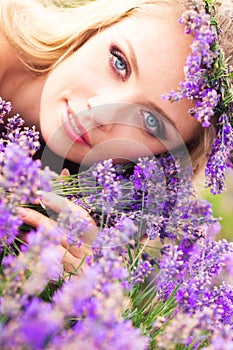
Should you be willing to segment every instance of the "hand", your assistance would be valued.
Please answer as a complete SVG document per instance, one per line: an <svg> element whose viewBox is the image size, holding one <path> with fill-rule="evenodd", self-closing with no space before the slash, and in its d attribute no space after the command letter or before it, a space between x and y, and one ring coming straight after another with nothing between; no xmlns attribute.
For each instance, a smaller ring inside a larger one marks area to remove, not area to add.
<svg viewBox="0 0 233 350"><path fill-rule="evenodd" d="M58 248L63 252L63 263L65 271L75 274L76 271L80 272L79 266L81 265L81 270L85 270L87 266L86 262L81 263L83 259L88 256L93 260L93 255L91 247L96 235L97 231L97 227L94 221L86 211L81 207L76 205L65 198L59 196L52 192L44 194L42 202L45 207L51 209L56 213L60 213L63 209L68 207L73 213L79 213L82 218L87 218L90 223L90 229L86 232L82 238L83 243L81 247L69 246L65 238L62 240L61 244ZM52 219L44 215L37 211L29 208L20 208L18 211L24 223L36 228L41 225L45 227L49 230L55 226L56 222Z"/></svg>

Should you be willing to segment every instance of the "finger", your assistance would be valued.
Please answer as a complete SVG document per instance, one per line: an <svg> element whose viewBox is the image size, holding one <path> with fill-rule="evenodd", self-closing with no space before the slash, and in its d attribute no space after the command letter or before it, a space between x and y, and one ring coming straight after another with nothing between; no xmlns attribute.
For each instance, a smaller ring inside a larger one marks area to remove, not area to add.
<svg viewBox="0 0 233 350"><path fill-rule="evenodd" d="M70 174L69 170L66 168L62 169L62 170L58 178L61 182L65 181L66 179Z"/></svg>
<svg viewBox="0 0 233 350"><path fill-rule="evenodd" d="M98 229L96 224L94 220L85 209L73 203L67 199L54 193L55 192L46 192L41 195L43 195L43 199L42 201L45 206L54 211L58 213L60 213L62 210L67 209L73 212L74 213L79 213L81 219L82 218L87 219L89 225L87 225L87 229L83 237L83 242L89 245L91 245L96 237Z"/></svg>
<svg viewBox="0 0 233 350"><path fill-rule="evenodd" d="M71 175L70 174L69 170L66 168L64 168L61 172L60 177L61 175L61 180L62 178L63 177Z"/></svg>
<svg viewBox="0 0 233 350"><path fill-rule="evenodd" d="M50 228L54 227L55 223L51 218L47 217L39 212L35 210L28 208L21 208L21 207L16 209L17 212L20 217L24 222L25 223L31 226L36 228L42 225L47 229L52 229Z"/></svg>
<svg viewBox="0 0 233 350"><path fill-rule="evenodd" d="M17 212L26 225L27 224L35 228L37 228L42 225L48 230L49 230L57 226L56 222L49 217L48 217L44 215L39 212L29 208L25 208L18 207ZM91 248L90 248L96 236L97 231L97 227L91 225L90 229L84 233L83 234L82 239L84 248L82 249L86 249L87 253L91 253ZM64 227L64 232L62 232L63 237L61 244L66 248L72 249L74 256L79 256L80 254L76 251L78 248L74 246L73 247L69 245L68 244L65 237L65 229Z"/></svg>
<svg viewBox="0 0 233 350"><path fill-rule="evenodd" d="M69 246L65 239L63 239L60 246L57 248L62 251L63 255L63 261L64 267L66 271L75 274L78 272L80 274L83 270L87 268L88 264L84 261L89 256L89 262L93 262L93 253L91 249L88 245L82 245L81 247ZM55 222L49 218L38 212L29 208L17 208L17 211L20 215L24 222L31 226L36 228L42 224L48 230L55 226L56 226L56 222Z"/></svg>
<svg viewBox="0 0 233 350"><path fill-rule="evenodd" d="M63 247L59 245L58 249L62 252L63 256L62 262L65 270L67 272L78 275L82 274L88 267L87 263L85 261L85 256L84 256L81 258L77 258L73 256L70 252Z"/></svg>
<svg viewBox="0 0 233 350"><path fill-rule="evenodd" d="M58 213L59 213L66 208L74 212L78 212L82 214L82 217L87 217L93 220L93 224L94 222L94 221L87 212L86 210L67 199L61 196L60 196L53 192L43 192L42 195L42 203L47 207Z"/></svg>
<svg viewBox="0 0 233 350"><path fill-rule="evenodd" d="M82 244L81 247L77 247L72 245L72 246L67 243L67 241L63 240L62 239L61 245L71 254L75 257L78 258L82 259L84 257L89 257L90 262L94 261L93 260L93 252L90 246L86 244Z"/></svg>

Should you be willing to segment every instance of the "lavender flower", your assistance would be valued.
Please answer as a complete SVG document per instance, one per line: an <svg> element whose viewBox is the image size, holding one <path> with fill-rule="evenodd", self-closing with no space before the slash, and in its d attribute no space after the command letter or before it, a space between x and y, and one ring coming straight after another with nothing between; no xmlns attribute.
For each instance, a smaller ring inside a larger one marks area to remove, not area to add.
<svg viewBox="0 0 233 350"><path fill-rule="evenodd" d="M136 202L139 204L138 209L141 209L141 215L147 214L160 215L163 209L167 196L167 189L166 176L164 173L164 169L156 158L151 158L146 157L144 158L139 158L132 175L130 178L132 188L131 193L131 198L135 198Z"/></svg>
<svg viewBox="0 0 233 350"><path fill-rule="evenodd" d="M27 151L23 149L17 144L9 144L5 146L4 154L4 158L1 162L0 166L1 172L0 185L2 190L9 193L9 200L13 203L22 203L20 204L31 202L37 197L37 191L42 190L47 191L51 189L50 184L46 181L43 180L43 174L40 170L41 166L41 162L38 160L35 161L29 156ZM46 171L46 180L48 180L48 175ZM50 177L52 177L52 172L50 172Z"/></svg>
<svg viewBox="0 0 233 350"><path fill-rule="evenodd" d="M169 232L169 222L172 221L173 228L180 215L180 210L179 206L182 205L182 209L184 212L184 206L189 207L192 188L190 184L190 169L182 169L181 162L172 155L165 154L153 159L140 159L130 180L133 186L131 197L135 199L136 204L133 210L132 217L137 226L140 228L140 236L146 234L151 240L158 236L163 239L167 236L171 237L172 236Z"/></svg>
<svg viewBox="0 0 233 350"><path fill-rule="evenodd" d="M224 189L225 171L227 165L230 165L229 159L233 147L232 136L232 127L229 121L232 110L233 95L231 90L232 82L231 70L226 60L224 60L224 53L217 41L219 33L213 2L190 0L188 10L184 12L179 22L184 25L186 34L192 34L194 39L191 45L191 54L187 57L186 64L184 68L185 80L181 82L178 91L172 91L161 98L173 101L179 101L184 98L194 101L195 106L189 110L189 113L197 119L201 123L203 127L210 127L212 117L221 111L222 114L219 119L220 126L210 154L207 157L208 161L206 169L207 185L213 194L221 193ZM225 115L228 114L229 118Z"/></svg>
<svg viewBox="0 0 233 350"><path fill-rule="evenodd" d="M114 206L118 201L121 197L121 187L119 181L117 181L116 177L116 173L112 163L111 159L101 162L99 162L96 167L93 171L93 176L96 177L97 184L103 188L102 191L98 204L103 211L104 209L104 212L109 213L113 210Z"/></svg>
<svg viewBox="0 0 233 350"><path fill-rule="evenodd" d="M210 310L206 308L202 308L204 310L196 312L195 317L190 317L189 313L184 313L180 312L174 314L172 318L166 327L166 331L165 336L163 333L156 338L159 350L175 350L177 346L183 347L185 349L202 349L208 340L209 334L207 333L213 330L211 322L214 317L214 310ZM202 332L204 328L205 332Z"/></svg>
<svg viewBox="0 0 233 350"><path fill-rule="evenodd" d="M91 225L90 219L86 217L82 217L81 213L79 212L75 213L71 211L71 210L67 208L68 209L63 209L59 214L56 224L56 230L60 229L64 236L68 245L72 245L79 246L79 248L82 244L82 237L85 233L90 235L91 233L92 223Z"/></svg>
<svg viewBox="0 0 233 350"><path fill-rule="evenodd" d="M37 350L46 348L46 344L48 340L60 327L62 323L62 315L55 312L53 308L52 304L43 302L44 301L34 298L27 304L27 306L24 311L23 311L17 315L19 316L15 318L8 321L7 327L4 327L4 332L0 329L0 343L1 349L19 349L28 348Z"/></svg>
<svg viewBox="0 0 233 350"><path fill-rule="evenodd" d="M22 220L17 217L14 213L14 208L10 207L7 203L4 199L0 199L0 250L12 244L18 234L18 230L20 225L22 224Z"/></svg>
<svg viewBox="0 0 233 350"><path fill-rule="evenodd" d="M132 284L134 284L143 283L146 279L151 273L154 269L155 268L151 265L150 261L146 260L147 261L140 260L137 265L138 266L134 266L132 271L130 280Z"/></svg>
<svg viewBox="0 0 233 350"><path fill-rule="evenodd" d="M55 338L51 346L48 347L49 350L62 350L76 348L80 349L84 349L88 345L88 350L95 350L99 349L103 350L107 350L111 349L118 350L126 349L131 350L144 350L148 349L148 342L140 333L139 329L133 327L131 321L125 321L119 322L111 327L103 322L100 322L96 319L91 319L87 318L81 322L82 324L78 323L75 327L73 331L67 332L65 336Z"/></svg>
<svg viewBox="0 0 233 350"><path fill-rule="evenodd" d="M0 96L0 123L1 123L5 122L3 121L3 117L8 114L9 114L12 108L12 106L10 102L8 102L4 101Z"/></svg>
<svg viewBox="0 0 233 350"><path fill-rule="evenodd" d="M212 289L207 291L204 295L202 304L214 309L215 311L215 319L211 321L215 326L215 328L221 327L223 325L228 325L233 326L233 289L232 285L226 284L225 282L221 282L220 286L215 285Z"/></svg>
<svg viewBox="0 0 233 350"><path fill-rule="evenodd" d="M233 343L232 328L229 326L224 326L226 327L221 327L217 329L213 332L212 338L210 342L209 346L203 348L203 350L223 350L221 349L227 350L231 350L233 347Z"/></svg>
<svg viewBox="0 0 233 350"><path fill-rule="evenodd" d="M163 178L163 172L160 165L159 166L159 162L156 161L156 157L151 159L147 157L143 157L145 158L139 158L139 159L136 165L135 165L133 174L130 179L133 182L134 186L133 185L134 190L148 192L149 188L151 182L155 183L161 180L165 180Z"/></svg>
<svg viewBox="0 0 233 350"><path fill-rule="evenodd" d="M21 285L22 292L26 295L37 295L42 292L49 281L59 281L63 274L62 260L65 253L59 247L63 238L63 233L55 227L49 230L41 226L35 231L31 231L27 236L27 245L24 245L21 249L21 253L18 258L17 262L22 272L26 273L28 269L30 272Z"/></svg>
<svg viewBox="0 0 233 350"><path fill-rule="evenodd" d="M123 266L121 257L117 254L118 250L105 248L99 252L98 259L96 255L95 261L86 272L84 277L80 278L79 283L75 283L75 281L70 281L63 286L54 296L54 301L58 310L64 311L76 316L77 321L74 327L66 333L65 337L57 336L52 342L51 349L63 349L74 346L82 348L87 342L90 349L96 349L100 348L107 349L120 349L125 348L129 349L133 348L143 349L147 349L147 339L141 336L139 330L135 329L130 321L125 321L122 317L122 308L126 301L123 292L123 288L120 281L125 280L128 276L127 270ZM100 247L105 247L105 242L104 235L98 237L96 245ZM119 235L117 228L115 234L112 229L112 235L113 239Z"/></svg>
<svg viewBox="0 0 233 350"><path fill-rule="evenodd" d="M217 106L219 99L218 95L216 90L214 89L207 88L200 92L198 101L195 103L195 107L189 110L190 114L194 116L198 121L202 122L202 126L204 127L208 127L211 125L210 120L214 115L215 114L214 109Z"/></svg>
<svg viewBox="0 0 233 350"><path fill-rule="evenodd" d="M213 194L217 194L221 193L224 189L225 173L227 166L227 161L233 149L233 130L227 115L223 114L219 119L219 126L217 134L214 143L213 143L211 152L207 155L207 159L208 159L205 171L206 179L206 183L207 187L210 187Z"/></svg>
<svg viewBox="0 0 233 350"><path fill-rule="evenodd" d="M1 313L6 319L15 318L21 313L22 303L23 305L23 300L27 299L27 296L21 294L21 290L20 286L22 286L26 280L26 276L24 272L27 267L19 261L17 256L13 255L8 255L3 258L2 262L1 285L8 287L2 289L1 296L0 304L1 308Z"/></svg>
<svg viewBox="0 0 233 350"><path fill-rule="evenodd" d="M97 255L100 252L102 255L103 249L111 249L113 248L121 250L122 246L124 248L127 244L136 238L138 233L137 231L137 227L133 221L133 220L122 214L123 215L118 217L118 220L114 226L100 230L93 244L93 248Z"/></svg>
<svg viewBox="0 0 233 350"><path fill-rule="evenodd" d="M215 112L215 108L219 102L219 97L215 87L209 87L207 78L210 73L214 61L217 56L217 52L213 51L212 46L216 39L216 35L214 30L211 25L211 16L205 12L205 2L191 1L189 3L190 9L184 12L179 22L184 25L186 34L192 34L194 38L193 42L191 46L192 53L187 57L186 64L184 68L185 77L185 81L180 83L180 90L176 92L173 91L166 95L163 95L162 98L172 101L178 101L184 98L196 101L195 106L190 110L190 114L194 116L197 120L201 122L203 127L207 127L210 126L210 121Z"/></svg>
<svg viewBox="0 0 233 350"><path fill-rule="evenodd" d="M175 281L173 287L180 284L177 294L177 298L178 304L181 309L189 312L193 312L205 305L209 305L207 300L213 300L213 292L208 292L215 276L218 275L225 265L225 257L229 252L233 253L233 245L225 241L221 241L215 242L210 239L201 239L194 244L189 240L188 250L187 245L181 242L180 246L175 246L166 253L161 261L160 266L161 272L158 281L158 285L161 291L166 290L165 286L169 281L169 290L171 281Z"/></svg>
<svg viewBox="0 0 233 350"><path fill-rule="evenodd" d="M10 118L8 118L8 120L5 126L5 130L3 134L2 133L2 138L9 143L15 143L21 147L23 149L27 150L32 157L39 148L40 148L39 137L39 132L35 130L35 126L34 125L31 129L28 127L23 127L24 125L24 121L17 113L16 115Z"/></svg>
<svg viewBox="0 0 233 350"><path fill-rule="evenodd" d="M22 316L20 320L20 334L24 341L27 345L35 349L40 349L46 342L49 336L51 336L61 325L62 319L60 314L54 312L52 305L53 304L45 303L37 299L33 299L31 303L28 306L25 313Z"/></svg>

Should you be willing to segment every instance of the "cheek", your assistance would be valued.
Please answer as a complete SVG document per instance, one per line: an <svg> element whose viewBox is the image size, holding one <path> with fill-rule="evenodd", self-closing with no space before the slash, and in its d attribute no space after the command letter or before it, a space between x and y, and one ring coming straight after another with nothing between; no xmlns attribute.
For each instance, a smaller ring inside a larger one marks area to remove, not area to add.
<svg viewBox="0 0 233 350"><path fill-rule="evenodd" d="M63 86L67 86L67 87L76 81L76 77L75 72L77 68L76 63L75 57L71 56L70 56L53 69L49 75L45 83L45 87L48 93L53 93L51 92L56 91Z"/></svg>
<svg viewBox="0 0 233 350"><path fill-rule="evenodd" d="M179 129L179 133L184 142L186 143L190 141L198 135L201 127L201 125L195 119L190 116L188 120L181 125Z"/></svg>
<svg viewBox="0 0 233 350"><path fill-rule="evenodd" d="M166 151L166 147L157 139L149 135L144 129L137 127L128 126L122 125L118 125L114 131L114 135L112 134L113 139L112 141L114 144L114 139L119 141L116 144L115 149L121 149L122 153L128 156L132 161L139 157L146 156L150 156L161 153Z"/></svg>

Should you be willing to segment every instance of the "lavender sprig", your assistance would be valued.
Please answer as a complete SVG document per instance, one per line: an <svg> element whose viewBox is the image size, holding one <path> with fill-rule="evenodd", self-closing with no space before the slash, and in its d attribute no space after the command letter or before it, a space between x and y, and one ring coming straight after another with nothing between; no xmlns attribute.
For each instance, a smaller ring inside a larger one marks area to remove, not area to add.
<svg viewBox="0 0 233 350"><path fill-rule="evenodd" d="M195 116L198 121L201 122L203 127L209 127L211 118L214 114L214 110L219 101L219 97L215 87L211 87L208 76L212 67L213 63L217 56L217 52L212 49L213 45L216 40L215 30L211 25L211 16L205 12L205 1L190 1L189 3L189 9L185 11L180 19L180 23L184 25L186 34L192 34L194 38L191 47L192 53L187 58L185 68L184 66L185 81L180 83L180 89L177 93L173 91L166 95L163 95L163 98L173 101L178 101L184 98L196 101L195 106L190 111L191 115Z"/></svg>
<svg viewBox="0 0 233 350"><path fill-rule="evenodd" d="M4 123L3 119L5 115L7 115L11 112L12 108L11 102L8 102L4 101L0 96L0 124Z"/></svg>
<svg viewBox="0 0 233 350"><path fill-rule="evenodd" d="M189 0L189 9L185 11L179 21L185 28L185 33L193 35L193 42L191 45L191 54L187 57L186 64L184 68L185 80L181 82L178 91L173 91L162 96L163 99L167 99L172 102L186 98L194 102L194 107L189 110L189 113L197 119L201 123L203 127L210 127L214 116L220 115L217 125L217 135L212 146L211 153L207 155L208 162L206 168L207 184L213 194L221 193L224 189L225 172L227 164L232 166L232 162L230 162L230 155L233 149L232 120L233 120L232 113L233 91L232 86L232 72L227 62L224 57L224 53L218 42L219 38L219 30L217 20L215 16L215 2L211 1L203 1Z"/></svg>
<svg viewBox="0 0 233 350"><path fill-rule="evenodd" d="M219 119L219 123L217 135L214 142L212 146L211 152L207 156L207 163L205 171L206 179L206 185L211 188L211 192L214 194L219 194L225 189L224 185L225 179L225 174L227 167L228 163L228 159L233 149L233 129L229 121L228 115L223 114Z"/></svg>

